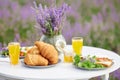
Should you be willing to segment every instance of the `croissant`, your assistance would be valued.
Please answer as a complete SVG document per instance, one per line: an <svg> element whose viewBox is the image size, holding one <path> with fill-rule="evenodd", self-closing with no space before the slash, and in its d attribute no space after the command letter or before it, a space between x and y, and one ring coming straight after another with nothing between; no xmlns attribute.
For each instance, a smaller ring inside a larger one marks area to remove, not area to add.
<svg viewBox="0 0 120 80"><path fill-rule="evenodd" d="M47 59L50 65L51 64L56 64L58 61L58 53L54 47L54 46L43 42L37 41L36 40L35 44L38 48L40 52L40 55Z"/></svg>
<svg viewBox="0 0 120 80"><path fill-rule="evenodd" d="M41 56L42 55L34 54L26 54L25 58L24 59L24 63L28 65L35 66L47 66L48 64L48 60Z"/></svg>
<svg viewBox="0 0 120 80"><path fill-rule="evenodd" d="M39 49L35 46L34 46L26 52L29 54L39 54L40 53Z"/></svg>

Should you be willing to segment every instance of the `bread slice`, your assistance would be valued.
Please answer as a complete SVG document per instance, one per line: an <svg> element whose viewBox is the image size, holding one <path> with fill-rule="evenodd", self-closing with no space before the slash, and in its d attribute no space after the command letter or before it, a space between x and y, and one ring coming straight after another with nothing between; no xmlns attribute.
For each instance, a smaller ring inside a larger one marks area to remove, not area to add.
<svg viewBox="0 0 120 80"><path fill-rule="evenodd" d="M113 63L112 59L111 59L104 57L102 58L96 58L96 64L101 64L106 67L110 67Z"/></svg>

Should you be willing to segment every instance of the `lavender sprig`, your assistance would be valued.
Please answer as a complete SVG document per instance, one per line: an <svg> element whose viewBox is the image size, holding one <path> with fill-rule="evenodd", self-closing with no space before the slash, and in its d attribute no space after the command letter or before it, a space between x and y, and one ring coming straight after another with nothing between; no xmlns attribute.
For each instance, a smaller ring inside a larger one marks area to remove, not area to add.
<svg viewBox="0 0 120 80"><path fill-rule="evenodd" d="M41 29L43 33L44 34L48 36L60 35L58 34L60 34L62 30L62 26L64 26L62 24L65 17L65 15L67 11L69 8L70 7L66 4L65 3L59 8L53 7L55 8L49 8L46 6L42 6L42 4L39 4L38 8L36 4L34 1L34 6L35 6L33 10L34 10L36 17L36 19L38 23L42 29Z"/></svg>

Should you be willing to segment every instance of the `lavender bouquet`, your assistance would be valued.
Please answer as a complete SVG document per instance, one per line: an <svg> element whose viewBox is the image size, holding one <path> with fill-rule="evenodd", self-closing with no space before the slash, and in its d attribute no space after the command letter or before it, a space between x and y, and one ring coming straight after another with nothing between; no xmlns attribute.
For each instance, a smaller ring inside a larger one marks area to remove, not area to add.
<svg viewBox="0 0 120 80"><path fill-rule="evenodd" d="M65 19L66 16L65 15L67 11L69 8L69 6L68 5L64 3L60 8L53 7L49 8L46 6L42 6L40 3L38 7L34 1L35 8L34 9L34 10L36 18L37 21L40 26L41 29L43 34L48 36L51 37L55 35L57 35L61 34L62 29L63 25L63 23Z"/></svg>

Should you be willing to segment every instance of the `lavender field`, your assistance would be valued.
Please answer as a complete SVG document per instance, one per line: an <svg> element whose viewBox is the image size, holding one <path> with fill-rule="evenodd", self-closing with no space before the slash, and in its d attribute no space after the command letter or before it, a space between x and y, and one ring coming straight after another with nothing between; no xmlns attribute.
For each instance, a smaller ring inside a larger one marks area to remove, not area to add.
<svg viewBox="0 0 120 80"><path fill-rule="evenodd" d="M64 24L62 33L65 38L67 42L67 44L71 44L71 38L74 36L80 36L84 37L84 45L89 46L99 47L113 51L119 54L120 55L120 9L120 0L56 0L56 2L53 0L36 0L37 4L42 3L43 5L54 6L59 6L63 3L65 2L66 3L71 7L68 13L65 21ZM33 6L33 1L35 0L0 0L0 48L5 47L7 46L8 42L13 41L18 41L20 42L22 46L28 46L33 44L35 42L33 41L39 40L42 34L42 33L40 29L36 28L37 25L36 20L31 7ZM110 79L108 80L120 80L120 69L110 74ZM101 80L100 77L95 77L97 78L90 79L93 80Z"/></svg>

